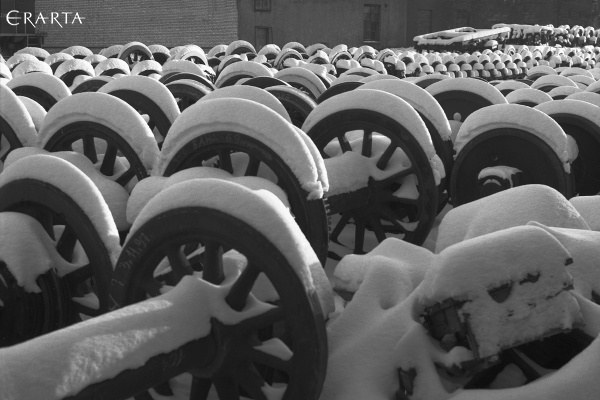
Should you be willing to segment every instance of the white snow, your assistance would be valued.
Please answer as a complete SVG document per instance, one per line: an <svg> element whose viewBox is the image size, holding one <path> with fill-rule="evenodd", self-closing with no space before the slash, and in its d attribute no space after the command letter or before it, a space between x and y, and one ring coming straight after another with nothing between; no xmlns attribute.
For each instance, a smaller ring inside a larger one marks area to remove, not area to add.
<svg viewBox="0 0 600 400"><path fill-rule="evenodd" d="M54 268L61 277L77 268L77 266L66 261L59 255L56 249L56 244L50 237L39 222L31 216L22 213L5 211L0 214L0 260L4 262L19 286L23 287L26 292L41 293L42 291L36 282L37 277Z"/></svg>
<svg viewBox="0 0 600 400"><path fill-rule="evenodd" d="M492 176L493 177L498 177L510 181L512 187L513 187L512 176L517 173L522 171L516 168L508 166L494 166L492 167L488 167L481 170L478 175L478 180L488 177Z"/></svg>
<svg viewBox="0 0 600 400"><path fill-rule="evenodd" d="M60 78L65 74L71 71L75 71L79 70L84 72L88 75L94 77L95 73L94 69L90 63L84 60L80 59L74 59L72 60L68 60L60 64L56 70L54 74L55 76Z"/></svg>
<svg viewBox="0 0 600 400"><path fill-rule="evenodd" d="M600 231L600 194L595 196L580 196L574 197L569 200L571 203L584 219L592 230L596 231Z"/></svg>
<svg viewBox="0 0 600 400"><path fill-rule="evenodd" d="M598 107L600 107L600 92L592 92L584 91L586 92L581 92L572 94L566 97L568 98L565 99L578 100L585 101Z"/></svg>
<svg viewBox="0 0 600 400"><path fill-rule="evenodd" d="M162 65L162 74L164 75L170 72L187 72L195 74L206 77L200 66L190 61L186 60L171 60Z"/></svg>
<svg viewBox="0 0 600 400"><path fill-rule="evenodd" d="M131 71L131 75L138 75L146 71L154 71L159 74L163 73L162 72L162 65L159 63L153 60L145 60L139 62L133 67Z"/></svg>
<svg viewBox="0 0 600 400"><path fill-rule="evenodd" d="M13 69L12 74L13 78L22 75L29 73L35 72L39 72L48 74L52 75L53 73L51 67L47 64L41 61L37 60L26 60L17 65L18 66Z"/></svg>
<svg viewBox="0 0 600 400"><path fill-rule="evenodd" d="M279 100L273 95L267 91L254 86L244 85L235 85L231 86L220 88L205 95L201 100L202 101L221 98L236 98L245 99L257 102L268 107L277 113L287 121L291 123L291 120L288 113ZM241 64L239 62L231 65Z"/></svg>
<svg viewBox="0 0 600 400"><path fill-rule="evenodd" d="M322 198L323 194L323 186L319 179L319 173L310 151L293 126L278 114L262 104L249 100L233 98L200 101L185 110L172 126L166 138L161 151L161 158L156 175L162 175L170 161L183 146L193 140L199 145L211 142L214 132L231 132L232 141L244 139L239 134L247 135L260 141L279 155L297 177L302 188L308 192L308 199Z"/></svg>
<svg viewBox="0 0 600 400"><path fill-rule="evenodd" d="M25 146L35 146L37 141L37 132L33 121L29 114L28 110L15 93L10 88L3 84L0 84L0 115L8 124L13 130L21 143Z"/></svg>
<svg viewBox="0 0 600 400"><path fill-rule="evenodd" d="M158 146L147 124L137 111L122 100L108 94L95 92L75 94L55 104L47 114L42 127L39 132L39 147L43 147L54 134L64 127L74 122L85 121L97 122L111 129L120 135L134 150L149 173L155 169L159 158Z"/></svg>
<svg viewBox="0 0 600 400"><path fill-rule="evenodd" d="M532 88L528 87L514 90L505 96L508 103L515 104L532 103L536 104L541 104L547 102L551 102L553 99L549 94L537 89Z"/></svg>
<svg viewBox="0 0 600 400"><path fill-rule="evenodd" d="M121 70L124 75L130 75L130 70L128 64L124 61L120 59L116 58L109 58L100 62L95 68L95 76L101 76L106 71L117 69Z"/></svg>
<svg viewBox="0 0 600 400"><path fill-rule="evenodd" d="M38 103L36 101L24 96L18 96L18 97L26 108L33 122L37 131L40 127L46 114L46 110Z"/></svg>
<svg viewBox="0 0 600 400"><path fill-rule="evenodd" d="M273 73L269 68L262 64L251 61L241 61L230 64L221 71L215 83L216 87L221 87L222 84L228 80L236 76L267 77L273 77Z"/></svg>
<svg viewBox="0 0 600 400"><path fill-rule="evenodd" d="M108 207L104 201L100 192L91 179L72 164L57 157L49 155L38 154L19 159L4 169L0 176L0 186L19 179L35 179L51 184L72 198L86 214L100 236L109 254L113 267L121 250L117 228Z"/></svg>
<svg viewBox="0 0 600 400"><path fill-rule="evenodd" d="M523 130L532 134L545 141L554 151L562 162L566 172L570 173L569 155L566 135L560 126L551 118L539 110L518 104L497 104L477 110L468 117L461 126L454 144L455 154L458 154L467 143L479 134L499 128L509 128Z"/></svg>
<svg viewBox="0 0 600 400"><path fill-rule="evenodd" d="M277 72L274 76L276 78L291 84L293 83L302 85L310 92L315 99L319 97L326 89L325 85L313 72L301 67L292 67L290 68L286 68Z"/></svg>
<svg viewBox="0 0 600 400"><path fill-rule="evenodd" d="M368 82L357 89L375 89L382 90L395 95L405 100L418 112L427 118L432 124L438 132L440 136L443 140L451 140L451 129L443 110L439 104L431 94L424 89L412 83L397 79L393 80L380 80Z"/></svg>
<svg viewBox="0 0 600 400"><path fill-rule="evenodd" d="M558 75L544 75L535 80L535 81L531 86L531 88L535 89L544 87L549 86L553 87L562 86L570 86L577 87L577 85L570 79L564 76Z"/></svg>
<svg viewBox="0 0 600 400"><path fill-rule="evenodd" d="M554 99L557 96L567 96L575 93L582 92L582 90L581 89L569 86L561 86L553 88L550 92L549 90L548 95Z"/></svg>
<svg viewBox="0 0 600 400"><path fill-rule="evenodd" d="M506 90L513 90L525 88L529 88L530 86L523 82L518 81L514 80L504 80L506 81L502 81L496 85L495 86L499 91Z"/></svg>
<svg viewBox="0 0 600 400"><path fill-rule="evenodd" d="M589 230L589 226L571 203L564 196L554 189L548 186L534 184L520 186L491 195L457 207L449 211L445 216L440 225L435 251L437 253L450 246L464 240L516 226L524 225L530 221L536 221L548 226Z"/></svg>
<svg viewBox="0 0 600 400"><path fill-rule="evenodd" d="M70 96L71 92L64 82L55 76L50 74L40 74L35 73L24 75L11 79L7 85L8 87L13 88L21 86L32 86L37 87L45 91L58 101Z"/></svg>
<svg viewBox="0 0 600 400"><path fill-rule="evenodd" d="M269 191L255 191L238 184L218 179L207 178L190 180L176 184L160 192L149 201L134 221L128 238L149 219L168 210L179 207L198 206L222 211L247 223L259 231L283 254L294 269L308 292L317 291L324 316L333 311L333 299L327 278L321 265L304 235L288 210L278 198Z"/></svg>
<svg viewBox="0 0 600 400"><path fill-rule="evenodd" d="M461 91L474 93L488 100L493 104L503 104L507 103L506 99L496 87L480 80L467 78L444 79L430 85L425 89L434 96L438 94L449 91Z"/></svg>
<svg viewBox="0 0 600 400"><path fill-rule="evenodd" d="M112 92L122 90L127 90L139 93L153 101L157 104L167 117L172 124L180 114L180 112L175 99L169 90L161 83L151 78L140 75L131 75L110 81L99 89L98 92L110 94Z"/></svg>

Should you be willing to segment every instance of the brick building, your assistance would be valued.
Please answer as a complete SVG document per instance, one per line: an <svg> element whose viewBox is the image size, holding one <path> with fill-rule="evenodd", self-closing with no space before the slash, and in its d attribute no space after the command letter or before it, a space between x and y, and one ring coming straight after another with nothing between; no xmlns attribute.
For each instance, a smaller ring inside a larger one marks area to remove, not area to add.
<svg viewBox="0 0 600 400"><path fill-rule="evenodd" d="M113 0L35 0L35 15L42 14L47 23L40 21L36 25L37 31L45 35L44 46L49 52L58 51L75 44L86 46L94 51L115 44L123 44L133 41L139 41L146 44L162 44L168 47L192 43L209 48L220 43L229 43L237 38L238 17L236 0L133 0L129 1ZM51 13L58 13L62 28L55 20L51 23ZM81 23L77 20L73 21L76 12L79 16Z"/></svg>
<svg viewBox="0 0 600 400"><path fill-rule="evenodd" d="M158 43L168 47L193 43L208 49L217 44L243 39L253 43L258 49L268 42L282 45L293 40L306 45L321 41L330 46L342 43L352 46L369 44L376 48L411 46L415 35L463 26L478 28L488 28L497 23L593 25L600 28L600 9L598 0L312 0L29 0L2 0L2 40L19 41L20 47L24 47L22 33L44 38L43 46L51 53L75 44L83 45L95 51L111 45L139 41L148 45ZM25 6L35 9L34 20L40 13L45 20L38 21L35 28L7 26L5 16L9 9ZM61 24L51 22L52 13L58 13Z"/></svg>

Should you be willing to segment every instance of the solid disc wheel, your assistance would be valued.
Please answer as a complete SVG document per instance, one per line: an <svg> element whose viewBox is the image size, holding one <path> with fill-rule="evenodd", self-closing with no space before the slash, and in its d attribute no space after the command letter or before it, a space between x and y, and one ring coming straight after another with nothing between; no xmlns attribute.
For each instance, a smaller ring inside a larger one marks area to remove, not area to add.
<svg viewBox="0 0 600 400"><path fill-rule="evenodd" d="M113 179L124 187L136 177L138 181L146 178L149 174L140 157L126 140L113 130L97 122L83 121L69 124L52 135L45 144L44 149L51 152L60 151L74 151L74 144L81 142L84 155L94 164L99 163L99 150L103 151L100 168L100 173ZM122 172L118 171L118 156L125 157L128 163L127 169Z"/></svg>
<svg viewBox="0 0 600 400"><path fill-rule="evenodd" d="M479 174L484 168L498 166L506 166L516 168L522 173L519 184L543 184L555 188L567 198L573 197L573 175L566 173L562 163L556 154L546 142L536 136L521 130L510 128L499 128L482 133L468 142L456 157L451 177L451 189L453 205L458 206L479 199L480 195L478 180Z"/></svg>
<svg viewBox="0 0 600 400"><path fill-rule="evenodd" d="M184 276L202 271L202 278L215 285L226 285L230 287L225 299L230 308L238 311L244 309L248 300L266 303L267 311L233 325L226 325L213 318L210 337L216 342L216 348L206 352L215 356L210 359L198 359L197 367L188 371L193 375L190 399L201 400L217 398L224 400L247 398L268 400L267 391L276 391L286 400L301 400L318 399L325 374L327 359L327 346L323 315L314 292L308 293L293 268L279 250L258 231L245 222L221 211L202 207L187 207L167 211L154 217L136 230L123 249L113 276L111 298L116 302L111 307L120 307L152 297L174 285ZM239 275L229 273L226 267L230 255L243 262ZM269 344L276 344L285 351L273 353L267 350ZM259 288L271 285L270 295L266 298Z"/></svg>
<svg viewBox="0 0 600 400"><path fill-rule="evenodd" d="M9 153L13 150L17 148L23 147L23 146L17 135L14 130L4 118L0 115L0 161L4 162Z"/></svg>
<svg viewBox="0 0 600 400"><path fill-rule="evenodd" d="M234 132L214 132L209 135L210 141L202 138L194 139L185 144L172 158L165 169L164 175L169 176L184 169L201 166L215 166L237 176L259 176L263 172L274 177L278 186L285 192L294 218L311 245L320 261L324 264L326 258L328 242L328 227L327 216L324 203L321 199L307 200L308 193L300 187L298 179L281 157L265 144L245 134ZM242 160L239 165L232 160Z"/></svg>
<svg viewBox="0 0 600 400"><path fill-rule="evenodd" d="M404 157L411 163L407 168L400 170L381 180L369 179L368 186L349 193L343 193L331 196L326 199L330 215L337 214L330 233L330 240L350 248L358 255L371 250L374 245L392 234L408 242L420 245L424 242L432 227L438 208L438 188L427 156L415 137L396 121L385 115L370 110L352 109L337 112L326 117L316 124L307 132L321 153L327 166L331 157L326 151L327 145L334 145L344 153L353 152L370 159L381 172L385 171L393 157ZM340 236L344 230L354 225L353 243L341 243ZM330 173L330 185L334 187L333 177ZM375 150L374 142L378 142L378 150Z"/></svg>
<svg viewBox="0 0 600 400"><path fill-rule="evenodd" d="M265 89L270 93L276 97L282 104L288 113L294 126L301 128L307 117L317 105L315 101L312 98L302 91L296 88L289 86L272 86Z"/></svg>
<svg viewBox="0 0 600 400"><path fill-rule="evenodd" d="M74 263L80 267L61 277L52 270L38 277L37 282L41 289L42 293L28 293L16 283L5 266L0 265L0 298L5 306L1 316L0 335L0 347L12 345L91 317L97 316L108 311L108 301L109 283L112 266L109 255L101 238L87 215L72 198L51 184L34 179L27 178L9 182L0 188L0 212L11 211L29 215L38 221L52 240L56 242L57 253L68 263Z"/></svg>

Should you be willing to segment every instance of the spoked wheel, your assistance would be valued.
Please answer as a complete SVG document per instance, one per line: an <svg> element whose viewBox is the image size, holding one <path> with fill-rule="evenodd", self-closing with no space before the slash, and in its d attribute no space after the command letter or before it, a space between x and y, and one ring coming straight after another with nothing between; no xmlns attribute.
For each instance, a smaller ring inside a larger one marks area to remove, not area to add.
<svg viewBox="0 0 600 400"><path fill-rule="evenodd" d="M178 80L182 80L186 79L195 81L206 86L212 90L216 90L216 86L208 79L200 75L192 73L186 72L169 72L158 80L165 85Z"/></svg>
<svg viewBox="0 0 600 400"><path fill-rule="evenodd" d="M22 85L24 86L18 86L13 88L13 92L17 95L27 97L37 102L47 111L55 104L56 104L58 100L44 89L34 86Z"/></svg>
<svg viewBox="0 0 600 400"><path fill-rule="evenodd" d="M148 48L144 45L140 43L139 44L131 43L123 48L119 54L118 58L125 61L130 66L138 62L152 59L152 54Z"/></svg>
<svg viewBox="0 0 600 400"><path fill-rule="evenodd" d="M294 126L301 128L307 117L317 105L313 99L301 90L290 86L272 86L265 89L275 96L282 103L288 114Z"/></svg>
<svg viewBox="0 0 600 400"><path fill-rule="evenodd" d="M100 163L99 171L104 175L113 179L122 186L126 186L136 178L138 182L148 176L149 172L140 157L128 142L116 132L104 125L93 121L73 122L63 127L49 138L44 146L45 150L52 152L59 151L73 151L79 148L83 148L83 154L94 164ZM127 160L126 164L121 160L122 156Z"/></svg>
<svg viewBox="0 0 600 400"><path fill-rule="evenodd" d="M319 97L316 101L318 105L319 104L331 97L349 91L353 90L363 85L365 83L358 81L347 81L349 82L344 82L331 86L324 91Z"/></svg>
<svg viewBox="0 0 600 400"><path fill-rule="evenodd" d="M156 296L174 286L183 276L194 274L226 291L225 301L232 310L239 311L258 303L265 311L234 324L225 324L212 317L212 330L197 352L187 350L176 366L191 365L185 370L192 375L190 399L200 400L218 397L224 400L246 398L267 400L273 395L288 400L318 399L324 378L327 359L327 348L324 322L315 293L308 293L294 269L278 249L262 233L243 221L221 211L202 207L186 207L167 211L154 217L135 231L126 244L114 272L111 296L115 301L114 307L120 307ZM135 398L152 398L147 394ZM197 307L209 307L206 303Z"/></svg>
<svg viewBox="0 0 600 400"><path fill-rule="evenodd" d="M438 189L427 155L415 137L401 124L387 116L371 110L349 109L331 114L315 124L307 133L313 140L325 161L331 186L330 193L336 184L336 174L353 166L332 168L342 156L353 162L360 159L376 167L380 176L377 180L371 175L366 186L350 192L331 195L326 199L333 229L330 234L330 240L342 244L342 234L345 228L354 226L353 245L344 244L357 254L363 254L390 235L397 235L404 240L419 245L424 242L431 229L438 207ZM356 156L350 157L344 153L354 152Z"/></svg>
<svg viewBox="0 0 600 400"><path fill-rule="evenodd" d="M487 167L506 166L516 169L521 172L519 182L513 182L513 186L529 184L543 184L554 188L568 198L572 197L573 193L572 174L567 174L561 161L551 147L543 140L529 132L514 128L498 128L480 134L467 143L460 151L456 158L451 178L451 191L454 206L458 206L478 199L483 196L478 181L480 172Z"/></svg>
<svg viewBox="0 0 600 400"><path fill-rule="evenodd" d="M298 179L283 159L264 143L243 133L233 132L212 132L204 137L194 138L184 145L173 155L165 168L163 175L170 176L179 171L189 168L201 166L211 166L220 168L236 176L264 176L273 181L284 191L297 224L305 235L319 259L324 264L326 257L328 242L328 226L325 205L321 199L307 200L308 193L298 184Z"/></svg>
<svg viewBox="0 0 600 400"><path fill-rule="evenodd" d="M108 82L114 78L108 77L101 76L103 77L97 77L86 80L79 84L72 92L72 94L87 92L95 92L108 83Z"/></svg>
<svg viewBox="0 0 600 400"><path fill-rule="evenodd" d="M194 81L184 80L169 82L166 86L169 90L175 99L179 108L180 112L182 112L190 106L194 104L203 97L212 91L212 90L205 86Z"/></svg>
<svg viewBox="0 0 600 400"><path fill-rule="evenodd" d="M0 187L0 212L11 211L28 215L38 221L56 247L55 251L61 258L60 262L74 264L72 271L60 276L52 269L38 276L36 282L41 289L40 293L27 292L23 287L19 286L5 264L0 263L0 298L4 306L0 311L0 347L13 345L88 318L100 315L108 311L108 296L110 275L112 271L112 263L104 243L87 215L71 197L58 188L44 181L29 178L14 180ZM29 265L16 268L36 268Z"/></svg>

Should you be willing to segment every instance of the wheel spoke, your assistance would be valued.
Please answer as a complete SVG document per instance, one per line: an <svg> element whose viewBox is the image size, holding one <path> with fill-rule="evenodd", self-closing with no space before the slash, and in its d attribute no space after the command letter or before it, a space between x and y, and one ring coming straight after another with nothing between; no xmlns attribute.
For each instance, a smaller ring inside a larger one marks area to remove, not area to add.
<svg viewBox="0 0 600 400"><path fill-rule="evenodd" d="M407 233L407 231L405 227L399 223L397 219L397 215L392 211L386 207L380 207L378 211L388 222L390 222L403 233Z"/></svg>
<svg viewBox="0 0 600 400"><path fill-rule="evenodd" d="M161 291L162 285L152 277L145 277L140 283L140 285L150 297L156 297L160 295L161 295Z"/></svg>
<svg viewBox="0 0 600 400"><path fill-rule="evenodd" d="M355 233L354 237L355 241L354 246L354 254L365 254L363 249L364 245L365 227L365 222L363 218L355 218Z"/></svg>
<svg viewBox="0 0 600 400"><path fill-rule="evenodd" d="M64 229L62 234L57 244L56 248L61 257L70 263L72 261L73 253L77 240L75 232L71 226L67 225Z"/></svg>
<svg viewBox="0 0 600 400"><path fill-rule="evenodd" d="M212 380L205 378L193 377L191 385L191 390L189 400L207 400L210 392L210 388L212 387Z"/></svg>
<svg viewBox="0 0 600 400"><path fill-rule="evenodd" d="M222 169L232 174L233 174L233 170L231 156L230 152L226 149L227 150L220 150L219 153L219 163L220 169Z"/></svg>
<svg viewBox="0 0 600 400"><path fill-rule="evenodd" d="M274 368L278 370L290 373L292 369L292 360L284 360L280 358L275 356L256 349L252 349L250 353L250 359L255 362L259 364Z"/></svg>
<svg viewBox="0 0 600 400"><path fill-rule="evenodd" d="M344 153L348 151L352 151L352 149L344 133L342 133L339 137L338 135L338 140L341 148Z"/></svg>
<svg viewBox="0 0 600 400"><path fill-rule="evenodd" d="M192 275L194 271L190 265L189 261L183 253L181 246L177 245L171 245L167 247L166 252L168 259L176 281L179 282L184 276L188 275Z"/></svg>
<svg viewBox="0 0 600 400"><path fill-rule="evenodd" d="M408 205L415 206L419 205L419 199L414 199L404 198L393 195L394 194L390 192L386 192L380 195L380 197L381 201L386 202L405 204Z"/></svg>
<svg viewBox="0 0 600 400"><path fill-rule="evenodd" d="M250 262L246 267L238 278L234 283L229 293L226 298L226 301L230 307L236 311L241 311L245 306L247 297L250 293L255 282L260 273L259 269L255 267Z"/></svg>
<svg viewBox="0 0 600 400"><path fill-rule="evenodd" d="M281 321L285 318L285 314L283 308L277 306L261 314L254 317L249 318L240 322L236 327L242 332L253 332L271 326L277 322Z"/></svg>
<svg viewBox="0 0 600 400"><path fill-rule="evenodd" d="M258 173L259 168L260 164L260 160L250 155L249 154L249 159L247 167L246 166L245 176L256 176Z"/></svg>
<svg viewBox="0 0 600 400"><path fill-rule="evenodd" d="M114 167L118 150L116 146L109 144L107 147L100 169L100 172L104 175L109 176L113 175L114 171Z"/></svg>
<svg viewBox="0 0 600 400"><path fill-rule="evenodd" d="M265 385L265 381L255 368L252 363L244 363L236 368L235 375L235 379L244 390L255 400L268 400L261 388Z"/></svg>
<svg viewBox="0 0 600 400"><path fill-rule="evenodd" d="M371 157L372 151L372 131L370 130L365 130L363 135L362 150L362 155L366 157Z"/></svg>
<svg viewBox="0 0 600 400"><path fill-rule="evenodd" d="M376 165L380 170L385 170L388 164L388 163L398 146L393 143L390 143L378 161Z"/></svg>
<svg viewBox="0 0 600 400"><path fill-rule="evenodd" d="M343 213L340 219L331 233L330 238L330 240L334 242L340 244L337 240L340 234L349 222L351 218L351 214L349 213Z"/></svg>
<svg viewBox="0 0 600 400"><path fill-rule="evenodd" d="M217 242L210 241L205 243L204 253L203 274L203 279L214 284L220 284L224 280L223 263L223 247Z"/></svg>
<svg viewBox="0 0 600 400"><path fill-rule="evenodd" d="M386 186L391 183L399 182L400 181L404 178L414 173L414 167L410 167L406 169L392 175L384 179L379 181L375 181L375 184L379 186Z"/></svg>
<svg viewBox="0 0 600 400"><path fill-rule="evenodd" d="M62 277L63 281L65 281L69 287L74 287L92 277L93 277L93 268L91 264L86 265L81 267L73 271Z"/></svg>
<svg viewBox="0 0 600 400"><path fill-rule="evenodd" d="M82 314L87 316L94 317L101 315L103 312L102 310L93 308L90 307L79 303L75 301L73 301L74 308L76 313Z"/></svg>
<svg viewBox="0 0 600 400"><path fill-rule="evenodd" d="M369 219L369 223L379 243L386 239L386 234L380 221L378 217L372 217Z"/></svg>
<svg viewBox="0 0 600 400"><path fill-rule="evenodd" d="M94 138L93 136L86 136L82 138L83 144L83 148L84 154L87 158L91 160L91 162L95 164L98 161Z"/></svg>
<svg viewBox="0 0 600 400"><path fill-rule="evenodd" d="M237 400L240 398L238 390L238 386L235 380L230 376L222 376L213 379L213 381L218 395L220 400Z"/></svg>
<svg viewBox="0 0 600 400"><path fill-rule="evenodd" d="M122 186L125 186L135 175L135 171L133 167L128 168L123 174L116 179L116 182Z"/></svg>

